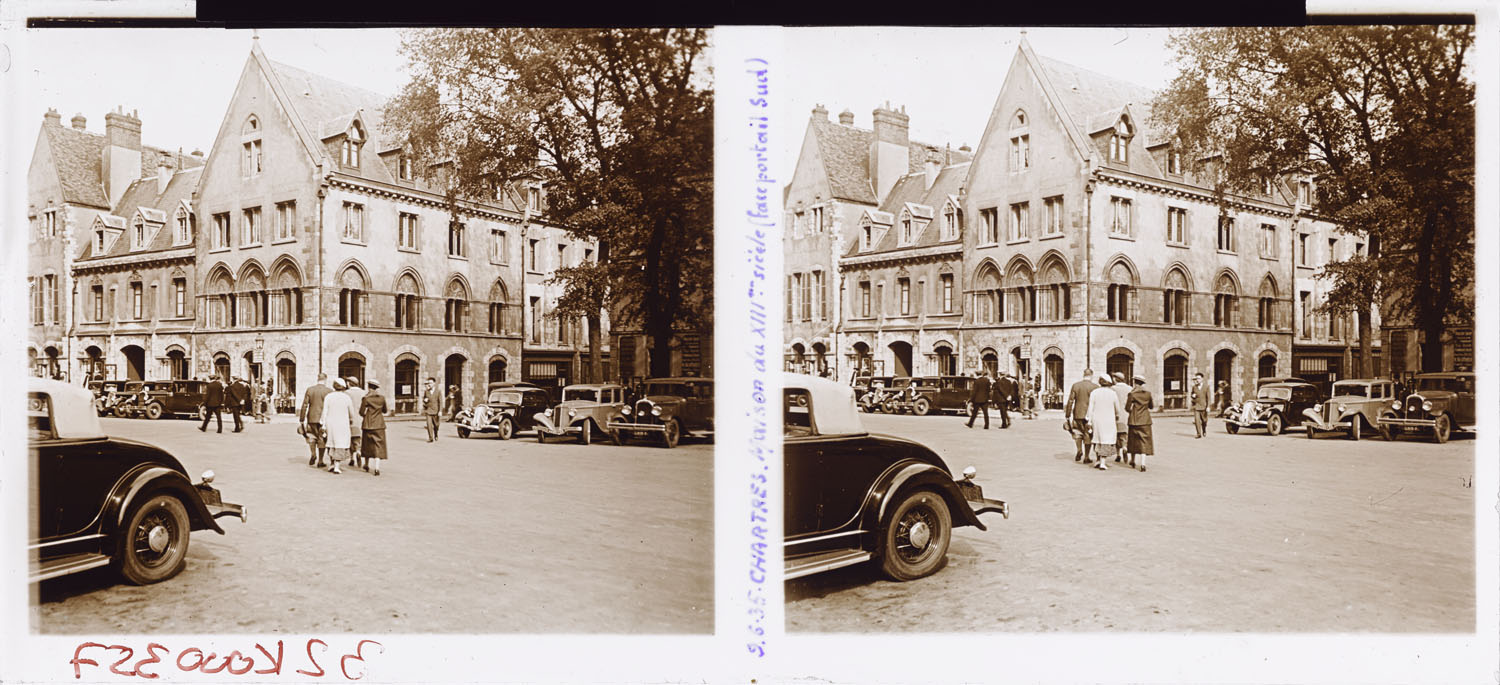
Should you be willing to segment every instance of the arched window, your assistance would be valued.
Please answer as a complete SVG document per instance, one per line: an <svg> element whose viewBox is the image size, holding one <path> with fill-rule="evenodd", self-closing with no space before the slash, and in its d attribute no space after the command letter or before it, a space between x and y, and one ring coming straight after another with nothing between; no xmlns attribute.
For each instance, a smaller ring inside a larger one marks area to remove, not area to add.
<svg viewBox="0 0 1500 685"><path fill-rule="evenodd" d="M236 306L234 295L234 281L227 269L221 267L210 276L208 283L208 308L206 324L211 328L231 328L237 325Z"/></svg>
<svg viewBox="0 0 1500 685"><path fill-rule="evenodd" d="M1006 288L1003 292L1005 320L1017 322L1029 322L1037 320L1037 308L1038 300L1034 274L1030 266L1018 260L1010 266L1006 275Z"/></svg>
<svg viewBox="0 0 1500 685"><path fill-rule="evenodd" d="M1065 268L1061 260L1054 257L1042 269L1041 304L1040 318L1049 321L1063 321L1071 318L1071 288L1068 282Z"/></svg>
<svg viewBox="0 0 1500 685"><path fill-rule="evenodd" d="M363 130L358 121L354 121L350 126L341 143L341 165L347 167L358 168L360 164L360 149L365 141Z"/></svg>
<svg viewBox="0 0 1500 685"><path fill-rule="evenodd" d="M299 273L288 260L272 267L276 269L274 281L276 289L272 303L275 310L274 319L278 325L300 324L304 322L304 307Z"/></svg>
<svg viewBox="0 0 1500 685"><path fill-rule="evenodd" d="M999 358L997 352L989 347L981 351L981 363L983 368L989 372L992 377L999 373Z"/></svg>
<svg viewBox="0 0 1500 685"><path fill-rule="evenodd" d="M934 349L934 353L938 375L957 375L957 360L950 347L940 344Z"/></svg>
<svg viewBox="0 0 1500 685"><path fill-rule="evenodd" d="M1278 294L1274 279L1268 274L1262 281L1260 288L1257 315L1257 325L1259 329L1271 330L1276 327L1275 314L1275 305Z"/></svg>
<svg viewBox="0 0 1500 685"><path fill-rule="evenodd" d="M1163 379L1162 392L1164 409L1181 409L1186 406L1188 354L1180 349L1173 349L1164 354L1163 365Z"/></svg>
<svg viewBox="0 0 1500 685"><path fill-rule="evenodd" d="M1228 273L1224 273L1218 279L1215 286L1215 293L1214 326L1229 328L1234 328L1238 306L1238 292L1233 279Z"/></svg>
<svg viewBox="0 0 1500 685"><path fill-rule="evenodd" d="M1106 319L1112 321L1136 321L1136 298L1134 273L1124 261L1116 261L1110 268L1107 275L1109 282L1106 292L1107 296Z"/></svg>
<svg viewBox="0 0 1500 685"><path fill-rule="evenodd" d="M444 322L445 330L459 332L466 330L465 322L468 305L468 296L467 291L462 282L457 278L452 278L445 289L445 309Z"/></svg>
<svg viewBox="0 0 1500 685"><path fill-rule="evenodd" d="M238 291L235 296L240 302L238 309L245 324L252 326L264 326L269 325L269 293L266 288L265 279L259 267L252 265L244 274L240 280Z"/></svg>
<svg viewBox="0 0 1500 685"><path fill-rule="evenodd" d="M191 214L184 208L179 207L174 217L175 223L174 244L179 245L187 243L191 240Z"/></svg>
<svg viewBox="0 0 1500 685"><path fill-rule="evenodd" d="M1132 378L1133 374L1134 353L1126 348L1118 347L1111 350L1106 357L1106 371L1112 375L1118 372L1128 379Z"/></svg>
<svg viewBox="0 0 1500 685"><path fill-rule="evenodd" d="M1128 163L1128 147L1129 141L1133 134L1132 129L1126 117L1122 116L1111 133L1109 141L1109 150L1110 162Z"/></svg>
<svg viewBox="0 0 1500 685"><path fill-rule="evenodd" d="M973 294L973 323L990 323L1003 322L1003 312L1000 306L1002 299L1000 287L1001 279L1000 273L993 263L985 263L981 267L975 279L976 290Z"/></svg>
<svg viewBox="0 0 1500 685"><path fill-rule="evenodd" d="M1262 354L1258 361L1258 378L1264 378L1276 376L1277 355L1269 351Z"/></svg>
<svg viewBox="0 0 1500 685"><path fill-rule="evenodd" d="M1027 117L1024 111L1017 111L1011 122L1010 129L1011 161L1010 167L1011 173L1017 173L1029 169L1031 160L1029 141L1029 127Z"/></svg>
<svg viewBox="0 0 1500 685"><path fill-rule="evenodd" d="M1168 273L1163 283L1163 323L1184 326L1191 320L1188 314L1189 292L1188 284L1185 274L1180 268L1174 267Z"/></svg>
<svg viewBox="0 0 1500 685"><path fill-rule="evenodd" d="M255 177L261 173L263 166L261 131L257 115L251 114L247 118L242 126L242 140L241 175L246 178Z"/></svg>
<svg viewBox="0 0 1500 685"><path fill-rule="evenodd" d="M394 325L398 328L413 330L420 328L421 316L420 306L421 300L419 281L411 272L406 272L399 277L395 285L394 308Z"/></svg>
<svg viewBox="0 0 1500 685"><path fill-rule="evenodd" d="M361 326L367 323L363 314L367 296L367 285L363 273L351 263L340 275L339 282L341 286L339 293L339 316L338 321L340 325L355 326Z"/></svg>
<svg viewBox="0 0 1500 685"><path fill-rule="evenodd" d="M355 352L348 352L340 356L337 367L339 378L346 378L354 377L362 388L365 384L365 373L366 361L362 354Z"/></svg>

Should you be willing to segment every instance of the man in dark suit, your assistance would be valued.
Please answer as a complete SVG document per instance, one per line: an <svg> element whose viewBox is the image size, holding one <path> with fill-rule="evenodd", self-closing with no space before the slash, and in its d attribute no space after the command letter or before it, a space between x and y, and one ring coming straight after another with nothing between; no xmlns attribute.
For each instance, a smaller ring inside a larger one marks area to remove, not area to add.
<svg viewBox="0 0 1500 685"><path fill-rule="evenodd" d="M971 388L969 415L967 427L972 428L977 413L982 411L984 416L984 428L989 430L990 424L988 409L991 392L991 383L987 370L978 374Z"/></svg>
<svg viewBox="0 0 1500 685"><path fill-rule="evenodd" d="M1206 431L1208 400L1209 391L1203 384L1203 374L1199 371L1194 377L1190 392L1190 406L1197 438L1203 438Z"/></svg>
<svg viewBox="0 0 1500 685"><path fill-rule="evenodd" d="M332 390L327 384L327 373L320 373L315 384L307 388L301 405L298 411L298 417L304 436L308 443L310 450L309 466L323 467L326 453L326 438L321 425L324 399Z"/></svg>
<svg viewBox="0 0 1500 685"><path fill-rule="evenodd" d="M243 428L241 414L247 411L250 392L248 384L242 378L235 376L228 388L228 401L234 424L233 432L241 432Z"/></svg>
<svg viewBox="0 0 1500 685"><path fill-rule="evenodd" d="M428 436L428 442L432 442L438 439L439 417L443 402L443 398L433 377L429 377L425 382L422 398L422 409Z"/></svg>
<svg viewBox="0 0 1500 685"><path fill-rule="evenodd" d="M1090 464L1089 453L1089 439L1087 415L1090 394L1098 387L1091 379L1094 375L1092 369L1086 369L1082 380L1074 383L1070 388L1064 407L1065 416L1069 422L1068 427L1075 442L1075 460Z"/></svg>
<svg viewBox="0 0 1500 685"><path fill-rule="evenodd" d="M994 391L1000 411L1001 423L1000 428L1004 429L1009 428L1010 424L1008 413L1009 405L1015 400L1017 393L1016 383L1008 374L1004 374L995 382Z"/></svg>
<svg viewBox="0 0 1500 685"><path fill-rule="evenodd" d="M220 411L225 399L224 386L218 376L213 376L205 389L204 396L204 414L203 423L199 426L200 431L205 432L209 421L210 416L216 420L218 433L222 433L222 418Z"/></svg>

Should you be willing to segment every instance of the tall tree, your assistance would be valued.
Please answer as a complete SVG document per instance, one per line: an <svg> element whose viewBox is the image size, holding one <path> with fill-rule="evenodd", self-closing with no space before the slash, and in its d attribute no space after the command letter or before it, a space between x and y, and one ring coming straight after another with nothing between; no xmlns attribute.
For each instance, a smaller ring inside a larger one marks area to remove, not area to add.
<svg viewBox="0 0 1500 685"><path fill-rule="evenodd" d="M1378 304L1387 318L1408 318L1421 333L1423 370L1441 368L1443 335L1449 326L1473 323L1474 86L1466 59L1473 42L1472 25L1431 25L1427 26L1236 27L1181 31L1170 39L1181 72L1153 106L1157 126L1173 131L1191 159L1220 154L1220 181L1230 189L1247 190L1269 175L1316 178L1316 212L1337 221L1342 231L1370 236L1368 264L1330 264L1326 272L1335 285L1324 311L1357 313L1363 351L1369 351L1369 314ZM1379 288L1368 287L1371 276L1378 276Z"/></svg>
<svg viewBox="0 0 1500 685"><path fill-rule="evenodd" d="M566 288L555 313L588 317L591 367L600 378L601 311L608 311L615 325L639 324L651 341L651 374L668 375L673 331L708 322L712 315L712 77L707 58L709 33L701 29L439 29L409 31L401 45L412 66L412 79L386 110L386 120L405 134L415 154L448 163L450 192L456 197L486 197L519 183L543 181L548 191L542 218L599 244L598 262L559 270L553 278Z"/></svg>

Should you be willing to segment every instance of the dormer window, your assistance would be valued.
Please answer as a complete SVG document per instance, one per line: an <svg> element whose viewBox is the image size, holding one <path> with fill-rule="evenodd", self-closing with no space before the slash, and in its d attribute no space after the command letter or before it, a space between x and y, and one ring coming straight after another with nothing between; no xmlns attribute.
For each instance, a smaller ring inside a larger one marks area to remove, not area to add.
<svg viewBox="0 0 1500 685"><path fill-rule="evenodd" d="M950 203L945 206L943 228L941 238L945 241L955 239L958 233L958 223L957 212L954 206Z"/></svg>
<svg viewBox="0 0 1500 685"><path fill-rule="evenodd" d="M866 224L861 227L860 246L860 251L867 251L871 249L872 241L872 236L873 230L871 224Z"/></svg>
<svg viewBox="0 0 1500 685"><path fill-rule="evenodd" d="M242 150L241 169L242 177L251 178L258 176L261 172L263 167L261 131L257 116L251 114L242 126Z"/></svg>
<svg viewBox="0 0 1500 685"><path fill-rule="evenodd" d="M100 255L104 252L105 246L105 232L102 228L96 230L94 248L93 250L96 256Z"/></svg>
<svg viewBox="0 0 1500 685"><path fill-rule="evenodd" d="M176 213L175 218L175 223L174 244L185 244L190 240L191 236L190 227L191 227L189 214L185 208L179 208Z"/></svg>
<svg viewBox="0 0 1500 685"><path fill-rule="evenodd" d="M1030 163L1029 131L1028 120L1024 111L1018 111L1012 121L1010 129L1011 163L1010 168L1012 173L1017 173L1029 169Z"/></svg>
<svg viewBox="0 0 1500 685"><path fill-rule="evenodd" d="M1182 170L1181 153L1175 150L1169 150L1167 154L1167 173L1175 175L1182 175Z"/></svg>
<svg viewBox="0 0 1500 685"><path fill-rule="evenodd" d="M1110 161L1128 164L1128 144L1132 133L1128 122L1122 117L1117 123L1110 137L1109 145L1110 151Z"/></svg>
<svg viewBox="0 0 1500 685"><path fill-rule="evenodd" d="M400 180L406 181L410 181L414 179L414 175L413 164L409 156L403 153L398 158L398 176Z"/></svg>
<svg viewBox="0 0 1500 685"><path fill-rule="evenodd" d="M137 216L134 221L132 227L132 249L137 250L142 249L145 244L145 224L141 217Z"/></svg>
<svg viewBox="0 0 1500 685"><path fill-rule="evenodd" d="M349 130L345 135L341 145L341 165L347 167L358 168L360 164L359 156L361 147L365 140L359 124L356 122L350 126Z"/></svg>
<svg viewBox="0 0 1500 685"><path fill-rule="evenodd" d="M908 244L912 241L913 235L911 218L908 215L902 218L902 233L901 244Z"/></svg>
<svg viewBox="0 0 1500 685"><path fill-rule="evenodd" d="M1273 196L1274 184L1272 177L1267 176L1262 179L1262 194L1268 196Z"/></svg>
<svg viewBox="0 0 1500 685"><path fill-rule="evenodd" d="M539 212L541 203L541 191L539 187L532 186L527 189L527 209L532 212Z"/></svg>

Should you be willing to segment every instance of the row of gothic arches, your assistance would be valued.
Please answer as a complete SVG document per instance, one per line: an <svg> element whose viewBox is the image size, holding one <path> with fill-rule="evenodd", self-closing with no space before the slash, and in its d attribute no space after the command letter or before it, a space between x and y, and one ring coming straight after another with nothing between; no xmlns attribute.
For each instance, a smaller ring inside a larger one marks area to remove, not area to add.
<svg viewBox="0 0 1500 685"><path fill-rule="evenodd" d="M1002 268L993 259L985 258L976 267L974 273L974 291L984 291L1070 283L1074 279L1066 260L1060 252L1053 250L1045 254L1035 267L1025 255L1016 255ZM1104 272L1107 282L1133 286L1142 285L1139 269L1127 256L1120 253L1109 260ZM1162 289L1196 290L1189 268L1180 261L1167 266L1160 284ZM1239 295L1245 291L1234 269L1221 268L1211 280L1213 292ZM1258 291L1259 296L1277 297L1281 289L1273 275L1268 273L1261 281Z"/></svg>
<svg viewBox="0 0 1500 685"><path fill-rule="evenodd" d="M218 263L209 270L206 280L206 292L211 295L241 292L252 292L270 289L301 288L304 280L299 266L290 256L284 255L273 262L269 271L253 258L241 265L238 274L232 272L225 263ZM366 291L371 290L373 282L364 266L354 259L339 267L335 283L341 287ZM392 283L390 292L426 296L429 289L424 285L425 280L415 268L407 267L398 272ZM464 274L455 272L449 275L440 291L441 296L468 300L473 289ZM508 289L502 279L496 279L487 292L491 301L508 302Z"/></svg>

